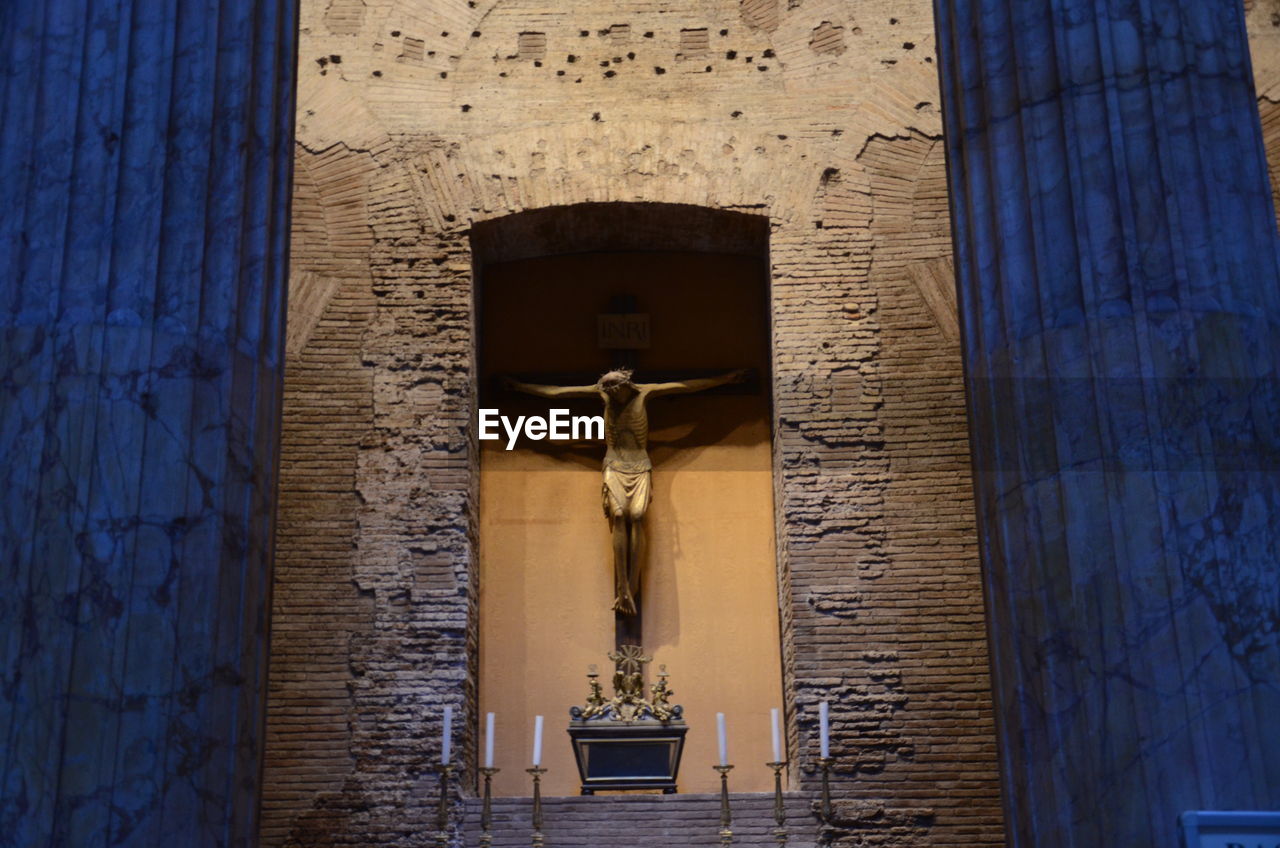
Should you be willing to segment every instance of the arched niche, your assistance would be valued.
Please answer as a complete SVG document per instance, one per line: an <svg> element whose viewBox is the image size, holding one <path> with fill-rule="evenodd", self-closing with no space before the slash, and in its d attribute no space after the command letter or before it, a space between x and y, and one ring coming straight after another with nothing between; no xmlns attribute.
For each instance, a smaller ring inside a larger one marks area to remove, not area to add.
<svg viewBox="0 0 1280 848"><path fill-rule="evenodd" d="M714 791L714 772L716 711L730 714L733 756L747 762L770 760L769 709L783 705L771 425L767 217L693 206L649 203L592 203L541 209L478 223L473 227L478 405L509 415L546 415L551 407L568 407L575 416L599 414L599 400L551 401L505 392L498 383L502 373L555 384L585 384L616 365L634 365L639 382L705 375L747 366L756 374L749 386L703 395L655 399L649 404L653 497L646 521L648 540L642 595L644 647L668 672L690 725L680 783L682 792ZM564 727L568 707L585 699L587 665L597 663L607 672L614 635L611 542L601 507L601 462L605 446L598 439L560 442L521 440L509 451L505 440L479 442L479 711L498 714L497 794L525 795L529 731L535 714L547 716L548 794L576 793L576 772ZM621 310L647 316L651 346L630 354L599 347L596 316ZM750 769L734 785L740 791L767 791L772 776Z"/></svg>

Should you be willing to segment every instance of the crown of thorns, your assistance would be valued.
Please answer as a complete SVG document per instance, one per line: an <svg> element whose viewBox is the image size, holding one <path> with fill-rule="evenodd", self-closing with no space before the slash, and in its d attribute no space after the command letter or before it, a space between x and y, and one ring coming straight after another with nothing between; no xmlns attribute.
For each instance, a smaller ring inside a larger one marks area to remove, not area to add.
<svg viewBox="0 0 1280 848"><path fill-rule="evenodd" d="M616 369L603 374L598 381L599 388L608 388L625 383L630 382L633 372L629 369Z"/></svg>

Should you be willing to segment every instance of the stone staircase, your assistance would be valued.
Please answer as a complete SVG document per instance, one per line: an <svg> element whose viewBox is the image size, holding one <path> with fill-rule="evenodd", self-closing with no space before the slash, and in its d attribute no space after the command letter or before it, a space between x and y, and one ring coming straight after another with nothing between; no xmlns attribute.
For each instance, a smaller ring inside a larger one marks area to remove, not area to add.
<svg viewBox="0 0 1280 848"><path fill-rule="evenodd" d="M673 795L632 795L552 797L543 799L543 830L546 848L688 848L719 845L720 798L718 794L681 794ZM740 793L730 795L734 846L776 846L773 793ZM493 800L493 848L526 848L530 847L532 798L502 798ZM790 848L815 848L820 823L813 809L815 797L812 793L784 793ZM481 800L466 799L463 829L466 846L479 846Z"/></svg>

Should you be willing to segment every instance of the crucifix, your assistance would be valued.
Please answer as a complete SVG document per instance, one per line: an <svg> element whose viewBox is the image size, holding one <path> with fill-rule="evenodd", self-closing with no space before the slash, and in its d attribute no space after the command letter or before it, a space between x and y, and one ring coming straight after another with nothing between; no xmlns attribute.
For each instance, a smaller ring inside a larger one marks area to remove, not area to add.
<svg viewBox="0 0 1280 848"><path fill-rule="evenodd" d="M614 574L615 637L618 646L641 644L640 589L645 543L644 520L649 506L651 490L651 463L647 451L649 426L646 402L653 397L699 392L727 384L745 382L747 370L737 370L713 377L648 383L635 383L630 368L621 367L603 374L595 384L566 386L535 384L504 378L504 387L543 398L599 397L603 403L606 452L603 464L602 507L610 527ZM632 306L615 298L612 308ZM615 311L610 317L620 317L626 314ZM634 344L627 352L634 355Z"/></svg>

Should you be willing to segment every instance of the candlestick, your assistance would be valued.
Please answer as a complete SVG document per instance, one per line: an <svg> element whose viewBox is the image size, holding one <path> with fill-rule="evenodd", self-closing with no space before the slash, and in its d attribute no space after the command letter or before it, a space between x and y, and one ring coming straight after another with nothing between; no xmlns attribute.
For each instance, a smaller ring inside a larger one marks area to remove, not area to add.
<svg viewBox="0 0 1280 848"><path fill-rule="evenodd" d="M437 831L435 839L437 848L448 848L449 843L448 820L448 786L453 767L446 762L442 762L437 767L439 774L439 797L436 821Z"/></svg>
<svg viewBox="0 0 1280 848"><path fill-rule="evenodd" d="M821 757L819 761L821 772L821 817L823 822L829 824L831 817L831 803L829 781L831 759L827 757Z"/></svg>
<svg viewBox="0 0 1280 848"><path fill-rule="evenodd" d="M484 768L489 769L493 769L494 749L494 732L495 714L489 711L486 716L485 749Z"/></svg>
<svg viewBox="0 0 1280 848"><path fill-rule="evenodd" d="M777 762L782 760L781 751L779 721L779 710L773 707L770 712L771 716L772 746L773 756L773 760Z"/></svg>
<svg viewBox="0 0 1280 848"><path fill-rule="evenodd" d="M548 770L536 766L525 771L532 776L533 783L532 844L533 848L541 848L544 844L544 837L541 831L543 822L542 815L542 808L540 792L540 777ZM541 728L541 715L537 726Z"/></svg>
<svg viewBox="0 0 1280 848"><path fill-rule="evenodd" d="M825 700L819 703L820 737L820 746L821 750L820 757L826 759L830 757L829 746L829 703Z"/></svg>
<svg viewBox="0 0 1280 848"><path fill-rule="evenodd" d="M441 759L443 763L449 763L451 759L452 739L451 741L453 710L452 706L445 706L443 716L442 739L442 752Z"/></svg>
<svg viewBox="0 0 1280 848"><path fill-rule="evenodd" d="M541 765L544 716L539 715L535 717L534 741L532 763L535 768Z"/></svg>
<svg viewBox="0 0 1280 848"><path fill-rule="evenodd" d="M482 832L479 843L482 848L491 848L493 838L491 831L492 819L491 796L491 777L500 770L489 766L481 767L481 772L484 777L484 783L481 819ZM488 720L491 725L493 713L488 713Z"/></svg>
<svg viewBox="0 0 1280 848"><path fill-rule="evenodd" d="M785 846L788 840L788 832L786 828L786 814L782 792L781 773L788 763L776 760L767 764L774 771L774 816L776 827L773 832L778 845Z"/></svg>
<svg viewBox="0 0 1280 848"><path fill-rule="evenodd" d="M718 742L719 764L722 767L727 765L727 741L725 721L725 715L722 713L716 713Z"/></svg>
<svg viewBox="0 0 1280 848"><path fill-rule="evenodd" d="M727 784L728 774L734 766L725 763L713 767L721 776L721 827L719 831L721 846L728 846L732 845L731 814ZM722 714L717 714L722 719Z"/></svg>

